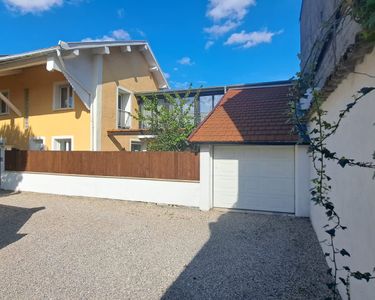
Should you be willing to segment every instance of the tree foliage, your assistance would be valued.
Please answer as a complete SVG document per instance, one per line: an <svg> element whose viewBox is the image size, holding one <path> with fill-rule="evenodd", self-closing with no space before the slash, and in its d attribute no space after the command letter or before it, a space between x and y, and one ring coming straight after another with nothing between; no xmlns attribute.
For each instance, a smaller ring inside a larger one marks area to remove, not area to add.
<svg viewBox="0 0 375 300"><path fill-rule="evenodd" d="M187 139L194 129L196 125L196 121L194 117L194 109L198 102L199 93L196 93L194 98L189 97L191 91L187 91L183 97L176 93L172 95L168 93L163 94L162 97L156 95L146 96L142 96L142 109L136 111L136 118L149 130L150 134L156 136L152 139L151 139L147 146L149 151L186 151L190 146Z"/></svg>
<svg viewBox="0 0 375 300"><path fill-rule="evenodd" d="M347 4L351 9L351 13L353 17L356 21L362 25L363 29L362 34L366 40L375 41L375 0L346 0Z"/></svg>

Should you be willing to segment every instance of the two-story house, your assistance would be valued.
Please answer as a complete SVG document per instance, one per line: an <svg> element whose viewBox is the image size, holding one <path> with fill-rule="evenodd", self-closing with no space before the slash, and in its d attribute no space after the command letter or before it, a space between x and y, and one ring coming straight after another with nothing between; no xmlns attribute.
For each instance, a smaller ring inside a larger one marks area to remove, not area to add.
<svg viewBox="0 0 375 300"><path fill-rule="evenodd" d="M138 128L138 122L133 116L138 106L134 93L145 91L159 91L168 88L168 84L148 43L143 41L117 41L113 42L86 42L72 43L60 42L57 46L25 53L0 57L0 135L8 148L28 149L37 150L41 149L52 150L85 150L102 151L123 149L131 151L132 141L137 142L137 138L126 136L118 137L115 141L108 135L108 131Z"/></svg>

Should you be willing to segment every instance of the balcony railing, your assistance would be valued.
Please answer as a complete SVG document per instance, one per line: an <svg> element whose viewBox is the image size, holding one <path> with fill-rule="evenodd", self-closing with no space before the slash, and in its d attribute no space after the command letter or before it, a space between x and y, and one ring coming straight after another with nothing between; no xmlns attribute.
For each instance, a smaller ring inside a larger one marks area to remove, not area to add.
<svg viewBox="0 0 375 300"><path fill-rule="evenodd" d="M131 126L131 114L127 111L120 109L119 108L117 113L118 115L118 128L121 129L129 129Z"/></svg>

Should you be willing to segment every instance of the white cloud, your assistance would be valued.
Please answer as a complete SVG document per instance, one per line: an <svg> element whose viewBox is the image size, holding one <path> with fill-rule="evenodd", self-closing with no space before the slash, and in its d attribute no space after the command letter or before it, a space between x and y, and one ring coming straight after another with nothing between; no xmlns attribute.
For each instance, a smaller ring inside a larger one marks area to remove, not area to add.
<svg viewBox="0 0 375 300"><path fill-rule="evenodd" d="M250 7L256 5L256 0L210 0L207 9L206 16L213 20L213 24L209 27L204 28L204 32L205 32L209 35L208 40L205 45L206 50L210 48L214 44L213 40L217 39L222 36L232 31L241 25L242 21L247 14Z"/></svg>
<svg viewBox="0 0 375 300"><path fill-rule="evenodd" d="M210 49L214 44L214 43L215 42L210 40L206 42L205 47L206 50Z"/></svg>
<svg viewBox="0 0 375 300"><path fill-rule="evenodd" d="M176 67L173 68L174 71L178 71L178 68Z"/></svg>
<svg viewBox="0 0 375 300"><path fill-rule="evenodd" d="M173 88L176 89L188 89L191 85L192 84L186 81L187 82L180 82L172 81L170 82Z"/></svg>
<svg viewBox="0 0 375 300"><path fill-rule="evenodd" d="M170 74L166 72L164 72L164 75L167 80L170 79Z"/></svg>
<svg viewBox="0 0 375 300"><path fill-rule="evenodd" d="M112 36L113 36L115 40L129 40L130 38L130 34L126 31L122 29L117 29L119 30L115 30L112 32Z"/></svg>
<svg viewBox="0 0 375 300"><path fill-rule="evenodd" d="M191 59L190 57L183 57L176 62L182 65L186 65L190 66L194 64L194 63Z"/></svg>
<svg viewBox="0 0 375 300"><path fill-rule="evenodd" d="M123 17L124 19L125 12L124 8L121 8L117 10L117 14L118 18L122 19Z"/></svg>
<svg viewBox="0 0 375 300"><path fill-rule="evenodd" d="M246 33L245 31L241 31L240 33L235 33L230 36L225 43L225 45L239 45L244 48L250 48L258 45L264 43L271 43L274 36L282 33L282 31L276 32L270 32L266 30L262 30L264 31L258 31Z"/></svg>
<svg viewBox="0 0 375 300"><path fill-rule="evenodd" d="M54 7L63 5L64 1L65 0L3 0L4 3L8 9L19 12L23 14L32 13L36 13L43 12L49 10Z"/></svg>
<svg viewBox="0 0 375 300"><path fill-rule="evenodd" d="M141 37L145 37L146 35L146 33L140 29L136 29L136 31Z"/></svg>
<svg viewBox="0 0 375 300"><path fill-rule="evenodd" d="M126 31L122 29L112 31L109 35L105 35L101 37L97 38L86 38L82 40L83 42L102 41L107 41L126 40L130 40L131 38L130 34Z"/></svg>
<svg viewBox="0 0 375 300"><path fill-rule="evenodd" d="M207 11L207 15L215 21L219 21L224 19L241 20L244 18L248 11L248 8L256 4L256 0L209 0L208 10Z"/></svg>
<svg viewBox="0 0 375 300"><path fill-rule="evenodd" d="M240 25L240 22L234 22L230 20L228 20L223 24L221 25L215 24L210 27L208 27L204 28L204 31L209 34L213 37L218 37L223 35L231 31L236 28Z"/></svg>

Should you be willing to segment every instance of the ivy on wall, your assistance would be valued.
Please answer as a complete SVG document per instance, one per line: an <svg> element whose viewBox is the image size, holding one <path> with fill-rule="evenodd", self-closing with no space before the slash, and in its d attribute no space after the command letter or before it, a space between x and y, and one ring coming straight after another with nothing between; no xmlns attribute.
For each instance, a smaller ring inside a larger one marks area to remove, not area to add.
<svg viewBox="0 0 375 300"><path fill-rule="evenodd" d="M324 100L324 94L315 87L315 75L320 52L323 44L318 42L313 46L311 57L315 56L303 72L297 75L298 79L292 92L294 100L290 104L291 118L296 130L304 141L309 142L309 153L316 176L312 180L311 199L315 204L323 208L328 222L323 228L328 237L324 242L331 249L324 254L331 262L331 266L327 271L332 277L332 281L326 283L332 294L328 299L339 299L338 286L340 284L345 286L348 299L351 299L350 282L352 278L368 282L374 278L375 268L371 265L367 271L354 270L349 266L338 266L338 255L345 257L352 256L346 249L337 245L336 236L340 231L344 233L347 229L344 221L336 209L335 204L330 197L332 187L330 183L332 179L327 172L327 161L334 162L343 168L354 167L370 169L375 169L375 165L372 161L362 162L349 157L344 153L339 153L330 150L327 145L329 140L337 131L344 120L357 105L367 97L370 93L375 94L375 87L367 86L360 89L339 113L335 121L329 122L326 117L328 112L321 107ZM360 34L361 38L369 42L375 42L375 0L343 0L329 20L332 24L323 23L322 35L334 34L334 39L338 29L338 25L343 25L343 19L350 17L361 25L363 29ZM310 109L307 113L301 110L300 100L306 96L306 91L310 91L312 100ZM373 78L371 74L361 74ZM372 158L375 159L375 151Z"/></svg>

